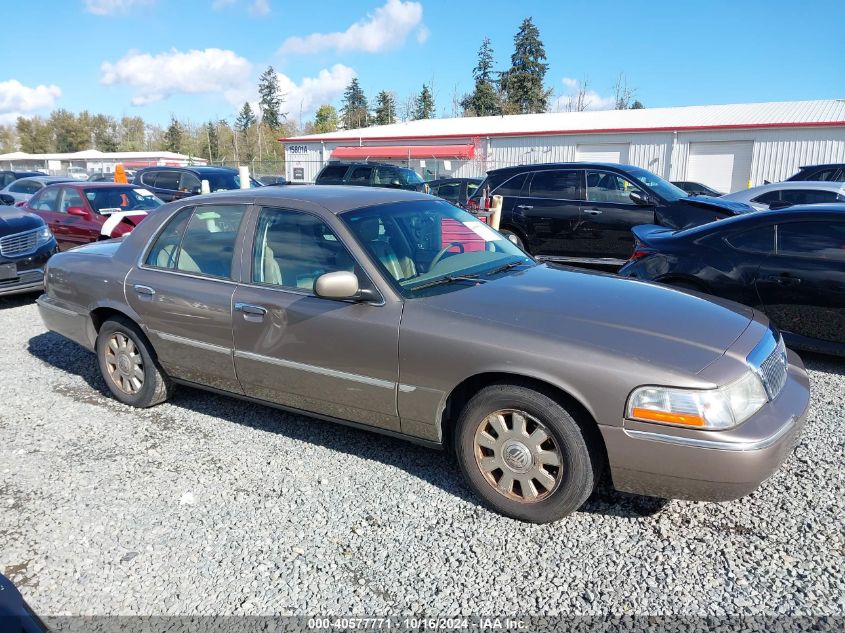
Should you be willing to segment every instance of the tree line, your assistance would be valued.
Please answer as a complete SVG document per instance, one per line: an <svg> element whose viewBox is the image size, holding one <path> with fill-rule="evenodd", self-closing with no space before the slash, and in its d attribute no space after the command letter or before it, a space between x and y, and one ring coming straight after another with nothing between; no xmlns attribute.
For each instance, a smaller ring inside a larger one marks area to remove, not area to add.
<svg viewBox="0 0 845 633"><path fill-rule="evenodd" d="M422 84L420 91L399 102L395 92L381 89L370 102L356 76L344 90L339 109L331 104L322 104L317 109L314 118L300 129L296 122L289 120L284 109L286 95L281 92L276 71L269 65L257 82L259 98L257 111L246 101L233 118L210 120L199 124L173 116L166 127L148 123L140 116L115 117L83 111L77 114L59 108L46 117L19 117L14 125L0 126L0 152L21 151L31 153L74 152L92 148L106 152L123 151L172 151L217 162L264 160L283 160L284 154L277 138L306 133L322 133L435 117L436 92L433 80ZM548 65L540 32L530 16L523 20L514 38L509 68L496 70L491 38L484 37L479 50L477 62L472 71L473 89L469 94L459 95L456 88L452 96L450 116L481 116L540 113L556 109L580 111L591 107L588 80L581 80L567 96L555 98L545 81ZM620 74L614 88L615 109L644 108L635 97L636 91L628 86L624 76Z"/></svg>

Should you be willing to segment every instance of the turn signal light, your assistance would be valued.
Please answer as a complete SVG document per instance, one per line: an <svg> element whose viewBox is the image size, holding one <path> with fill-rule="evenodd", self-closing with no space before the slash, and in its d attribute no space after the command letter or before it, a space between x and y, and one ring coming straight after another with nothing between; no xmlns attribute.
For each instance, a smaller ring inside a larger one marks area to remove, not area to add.
<svg viewBox="0 0 845 633"><path fill-rule="evenodd" d="M635 407L632 411L632 416L637 419L657 422L677 424L698 427L703 427L706 425L704 420L700 416L688 414L673 413L643 408Z"/></svg>

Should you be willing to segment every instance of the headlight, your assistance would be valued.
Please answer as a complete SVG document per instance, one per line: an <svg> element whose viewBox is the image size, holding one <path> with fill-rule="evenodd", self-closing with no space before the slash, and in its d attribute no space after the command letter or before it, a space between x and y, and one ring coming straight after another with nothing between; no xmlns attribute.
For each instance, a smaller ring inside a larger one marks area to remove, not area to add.
<svg viewBox="0 0 845 633"><path fill-rule="evenodd" d="M46 244L54 237L49 227L45 224L39 231L37 235L37 245L40 246Z"/></svg>
<svg viewBox="0 0 845 633"><path fill-rule="evenodd" d="M625 416L630 419L711 430L721 430L739 425L760 409L768 400L763 384L755 373L749 371L742 378L731 384L717 389L709 390L684 389L655 386L640 387L634 390L628 400Z"/></svg>

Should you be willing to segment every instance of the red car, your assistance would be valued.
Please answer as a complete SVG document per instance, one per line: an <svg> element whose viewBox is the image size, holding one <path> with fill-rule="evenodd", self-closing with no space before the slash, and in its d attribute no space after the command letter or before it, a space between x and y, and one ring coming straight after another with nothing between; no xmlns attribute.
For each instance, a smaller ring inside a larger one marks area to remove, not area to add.
<svg viewBox="0 0 845 633"><path fill-rule="evenodd" d="M108 183L72 183L66 182L45 187L24 204L25 209L40 216L49 225L61 250L99 240L123 236L131 231L149 212L164 203L145 188L130 184Z"/></svg>

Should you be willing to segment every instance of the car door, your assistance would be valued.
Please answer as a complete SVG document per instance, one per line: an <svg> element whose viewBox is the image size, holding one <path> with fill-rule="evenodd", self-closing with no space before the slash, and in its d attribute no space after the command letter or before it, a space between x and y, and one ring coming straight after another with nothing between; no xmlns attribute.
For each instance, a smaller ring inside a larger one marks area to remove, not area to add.
<svg viewBox="0 0 845 633"><path fill-rule="evenodd" d="M629 255L633 246L632 228L638 225L654 223L654 208L639 206L630 198L630 193L635 190L645 196L645 192L630 180L615 172L594 169L586 171L586 199L581 216L582 221L578 233L578 252L586 257L624 261Z"/></svg>
<svg viewBox="0 0 845 633"><path fill-rule="evenodd" d="M234 204L205 204L185 207L174 214L160 231L143 257L143 263L132 269L126 279L125 292L128 303L140 316L145 331L157 353L159 362L170 375L183 380L231 392L242 392L234 371L232 343L232 299L239 275L241 239L239 228L248 205Z"/></svg>
<svg viewBox="0 0 845 633"><path fill-rule="evenodd" d="M59 213L59 199L61 191L61 187L49 187L43 189L32 197L26 204L27 210L32 212L41 217L50 228L61 250L68 248L72 245L68 238L68 233L64 215Z"/></svg>
<svg viewBox="0 0 845 633"><path fill-rule="evenodd" d="M93 211L84 196L76 189L72 187L62 187L58 207L65 238L69 247L90 243L99 239L101 226L100 216ZM72 208L76 213L80 210L87 215L77 215L68 211Z"/></svg>
<svg viewBox="0 0 845 633"><path fill-rule="evenodd" d="M351 168L344 184L360 186L369 186L374 183L372 181L373 173L373 167L369 166L356 166Z"/></svg>
<svg viewBox="0 0 845 633"><path fill-rule="evenodd" d="M780 328L798 335L845 344L845 222L811 221L779 222L776 231L776 251L761 262L755 286L768 316Z"/></svg>
<svg viewBox="0 0 845 633"><path fill-rule="evenodd" d="M316 213L269 207L260 209L255 227L253 244L244 253L244 282L235 290L234 343L237 375L247 395L289 407L393 430L399 430L396 397L398 374L398 338L401 302L380 305L323 299L313 294L313 283L320 274L341 270L356 271L361 284L372 287L368 278L327 220Z"/></svg>
<svg viewBox="0 0 845 633"><path fill-rule="evenodd" d="M538 256L551 256L576 257L580 256L576 234L578 230L581 206L583 199L583 171L576 169L553 169L532 172L527 188L523 192L514 208L514 217L520 217L520 221L527 227L527 236L532 254Z"/></svg>

